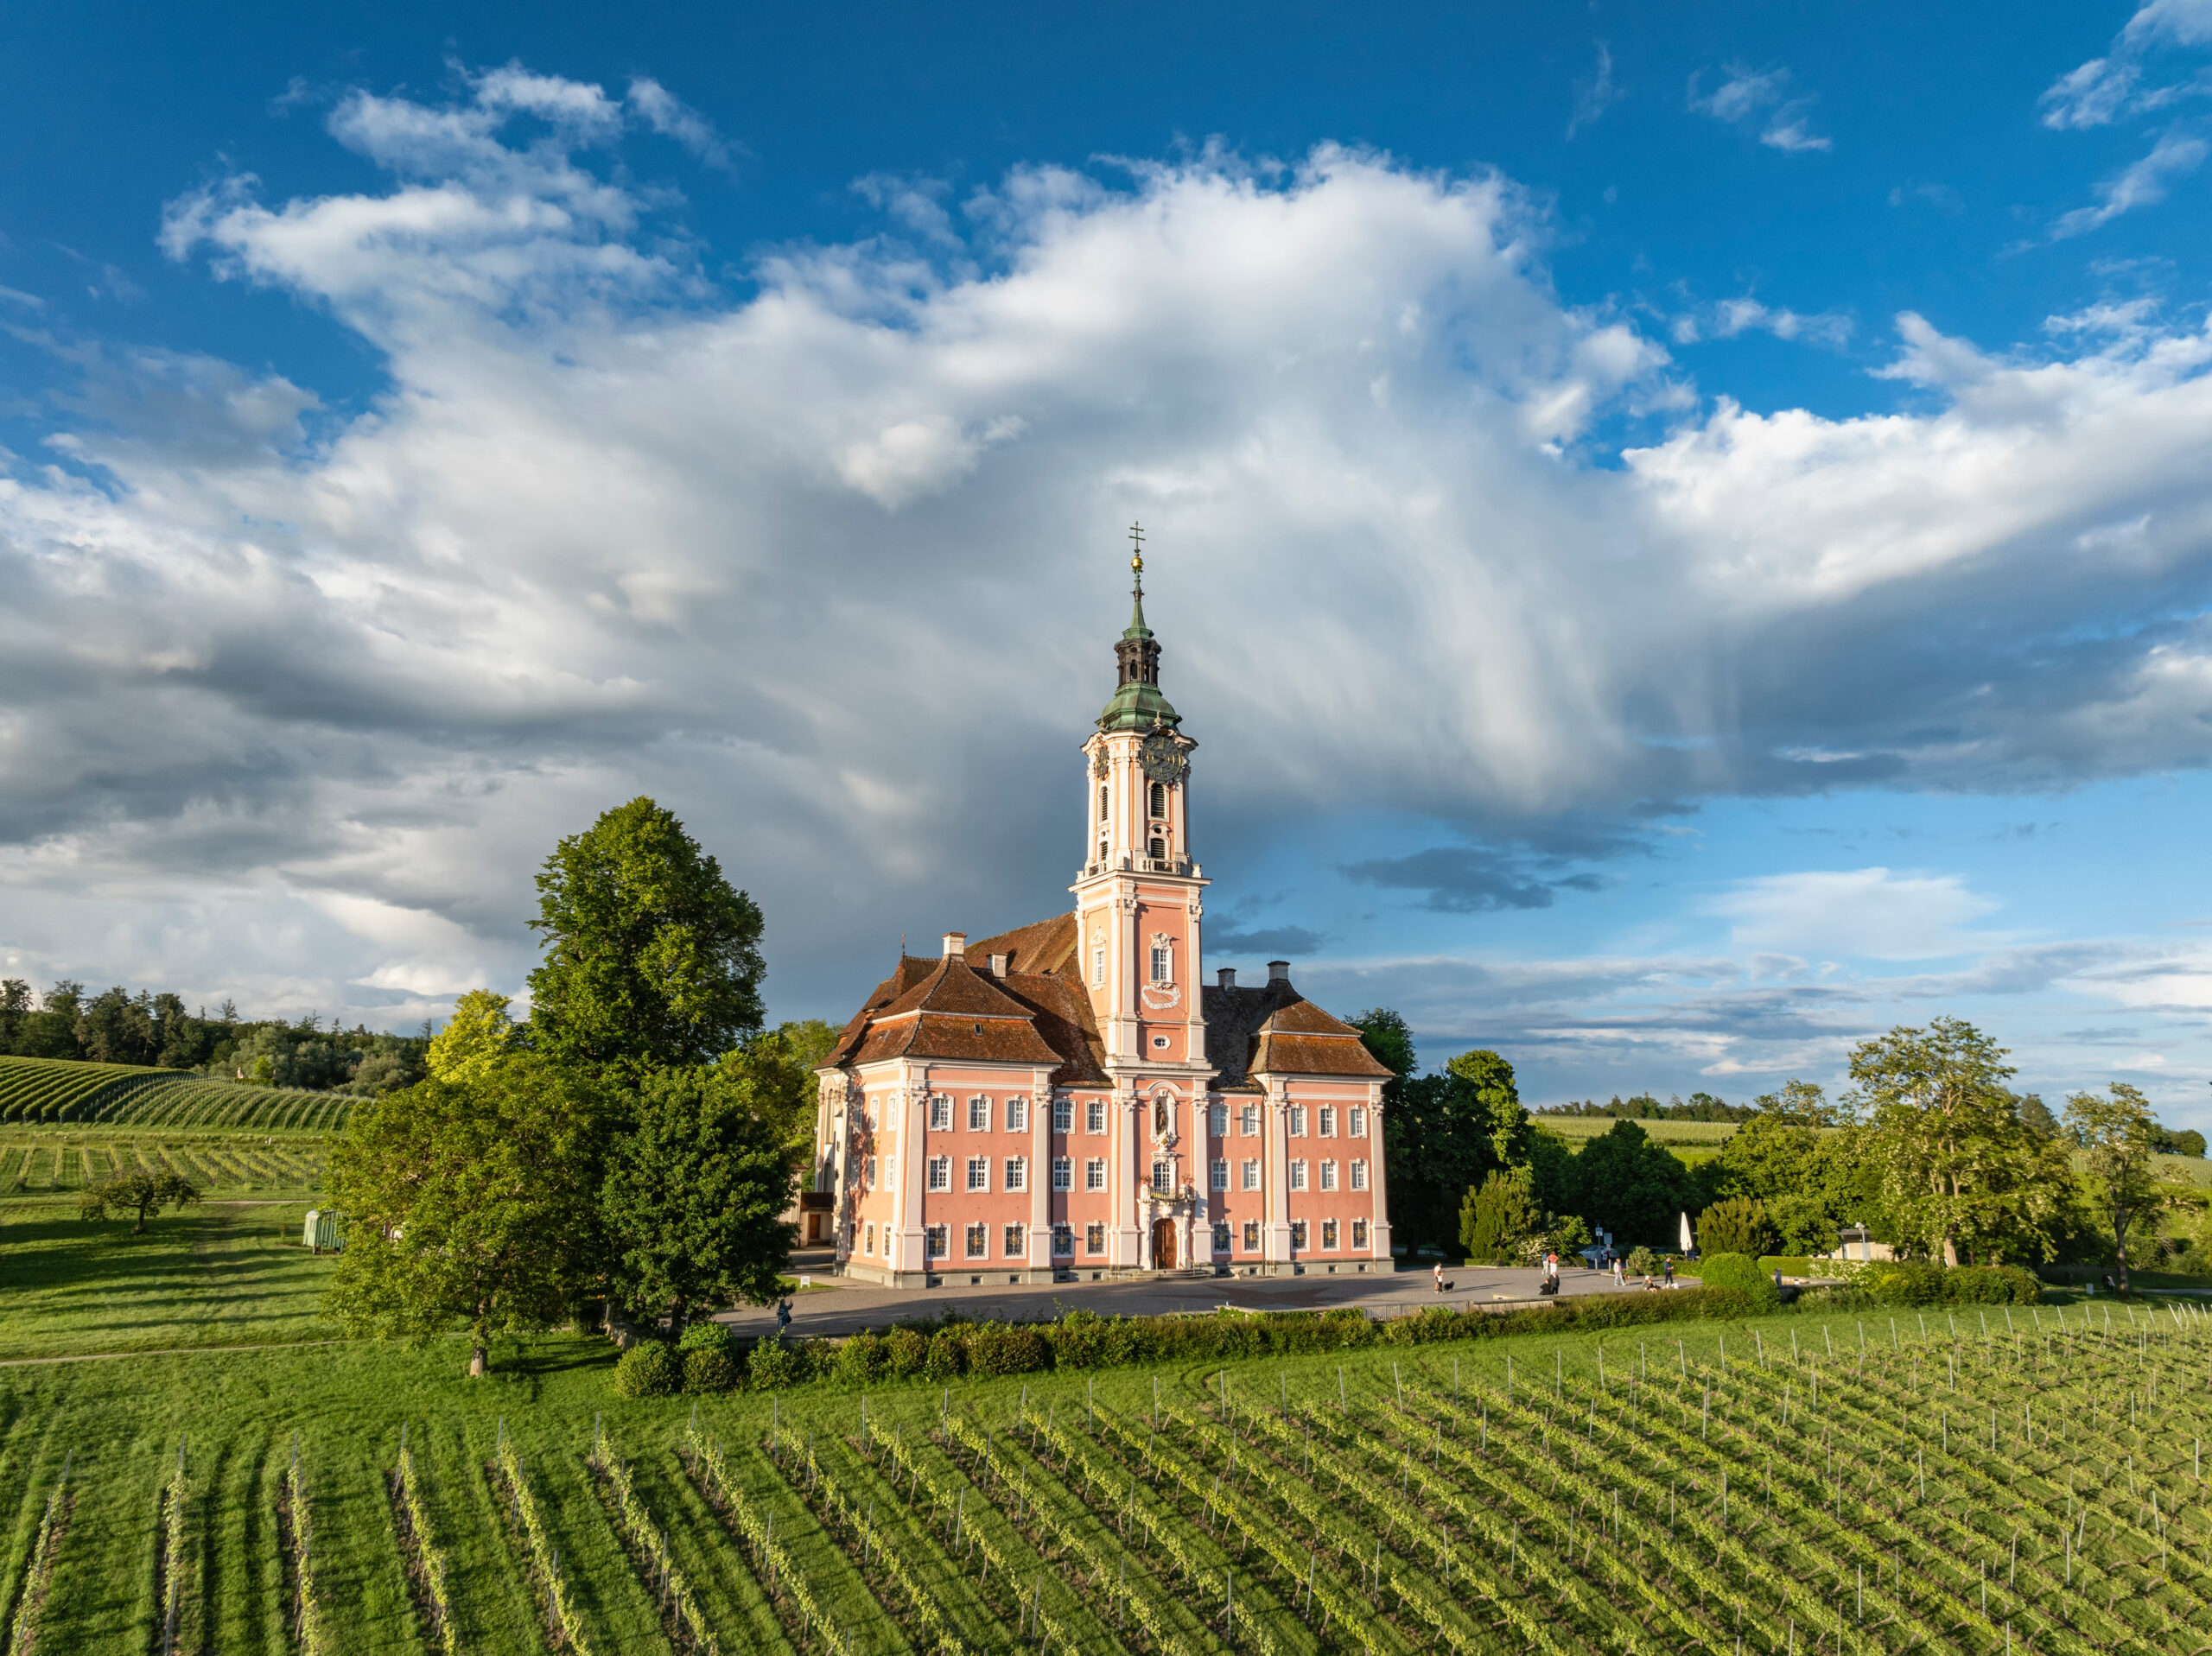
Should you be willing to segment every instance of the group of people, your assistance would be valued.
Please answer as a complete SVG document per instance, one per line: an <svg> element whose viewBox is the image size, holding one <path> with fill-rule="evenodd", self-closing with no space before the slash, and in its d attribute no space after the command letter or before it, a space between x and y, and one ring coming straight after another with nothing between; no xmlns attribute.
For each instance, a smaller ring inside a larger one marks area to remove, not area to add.
<svg viewBox="0 0 2212 1656"><path fill-rule="evenodd" d="M1635 1287L1644 1292L1677 1288L1674 1259L1670 1255L1662 1259L1660 1278L1656 1280L1650 1272L1643 1272ZM1538 1291L1544 1296L1554 1296L1560 1291L1560 1258L1556 1252L1547 1251L1542 1259L1543 1278ZM1630 1290L1624 1259L1608 1250L1604 1258L1616 1288L1624 1291ZM1440 1295L1454 1286L1444 1275L1440 1260L1433 1268L1433 1291Z"/></svg>

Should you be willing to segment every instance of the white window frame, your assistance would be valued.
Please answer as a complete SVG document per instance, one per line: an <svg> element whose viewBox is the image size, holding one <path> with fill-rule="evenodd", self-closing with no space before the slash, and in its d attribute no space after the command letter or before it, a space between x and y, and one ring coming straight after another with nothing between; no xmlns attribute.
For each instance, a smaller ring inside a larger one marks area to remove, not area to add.
<svg viewBox="0 0 2212 1656"><path fill-rule="evenodd" d="M1291 1237L1291 1247L1294 1252L1306 1251L1307 1247L1308 1223L1303 1219L1295 1219L1290 1221Z"/></svg>
<svg viewBox="0 0 2212 1656"><path fill-rule="evenodd" d="M1243 1222L1243 1246L1245 1252L1258 1252L1261 1247L1260 1221L1256 1220L1248 1220Z"/></svg>
<svg viewBox="0 0 2212 1656"><path fill-rule="evenodd" d="M1258 1158L1245 1158L1243 1163L1243 1189L1248 1191L1255 1191L1262 1188L1261 1163Z"/></svg>
<svg viewBox="0 0 2212 1656"><path fill-rule="evenodd" d="M1255 1137L1259 1135L1259 1111L1257 1104L1247 1103L1241 1107L1239 1124L1240 1137Z"/></svg>
<svg viewBox="0 0 2212 1656"><path fill-rule="evenodd" d="M1289 1190L1293 1191L1305 1191L1307 1188L1307 1164L1303 1158L1292 1160L1289 1164Z"/></svg>
<svg viewBox="0 0 2212 1656"><path fill-rule="evenodd" d="M979 1095L969 1098L968 1108L968 1130L974 1132L988 1132L991 1130L992 1101L987 1096Z"/></svg>
<svg viewBox="0 0 2212 1656"><path fill-rule="evenodd" d="M1093 1098L1086 1101L1086 1133L1090 1135L1103 1135L1106 1130L1106 1103L1103 1099Z"/></svg>
<svg viewBox="0 0 2212 1656"><path fill-rule="evenodd" d="M990 1190L989 1175L991 1159L987 1154L966 1158L966 1179L964 1189L968 1193L988 1193Z"/></svg>
<svg viewBox="0 0 2212 1656"><path fill-rule="evenodd" d="M1211 1164L1211 1190L1216 1192L1227 1192L1230 1189L1230 1164L1227 1158L1214 1158Z"/></svg>
<svg viewBox="0 0 2212 1656"><path fill-rule="evenodd" d="M1288 1135L1294 1138L1301 1138L1306 1135L1306 1113L1304 1106L1294 1104L1287 1107Z"/></svg>
<svg viewBox="0 0 2212 1656"><path fill-rule="evenodd" d="M1226 1138L1229 1131L1229 1115L1226 1102L1214 1101L1208 1105L1208 1123L1210 1134L1215 1138Z"/></svg>
<svg viewBox="0 0 2212 1656"><path fill-rule="evenodd" d="M878 1158L872 1154L865 1158L864 1174L865 1183L864 1188L871 1191L879 1189L878 1174Z"/></svg>
<svg viewBox="0 0 2212 1656"><path fill-rule="evenodd" d="M1325 1217L1321 1222L1321 1250L1325 1251L1333 1251L1338 1248L1339 1227L1338 1220Z"/></svg>
<svg viewBox="0 0 2212 1656"><path fill-rule="evenodd" d="M1154 943L1149 952L1151 982L1155 985L1173 984L1173 945L1169 943Z"/></svg>
<svg viewBox="0 0 2212 1656"><path fill-rule="evenodd" d="M1103 988L1106 986L1108 953L1107 947L1103 942L1094 945L1092 964L1092 986L1096 988ZM1105 848L1102 843L1102 858Z"/></svg>
<svg viewBox="0 0 2212 1656"><path fill-rule="evenodd" d="M973 1221L963 1227L963 1258L969 1260L988 1259L988 1224L984 1221Z"/></svg>
<svg viewBox="0 0 2212 1656"><path fill-rule="evenodd" d="M1336 1120L1336 1111L1332 1106L1321 1106L1319 1110L1319 1137L1332 1138L1335 1136Z"/></svg>
<svg viewBox="0 0 2212 1656"><path fill-rule="evenodd" d="M1075 1250L1073 1232L1071 1226L1063 1221L1055 1224L1052 1229L1052 1251L1054 1257L1072 1257Z"/></svg>
<svg viewBox="0 0 2212 1656"><path fill-rule="evenodd" d="M1009 1221L1003 1226L1001 1237L1002 1256L1008 1259L1027 1259L1027 1224L1021 1221Z"/></svg>
<svg viewBox="0 0 2212 1656"><path fill-rule="evenodd" d="M949 1227L942 1223L925 1228L925 1259L944 1259L949 1258Z"/></svg>
<svg viewBox="0 0 2212 1656"><path fill-rule="evenodd" d="M1369 1245L1368 1234L1368 1221L1363 1218L1355 1218L1351 1222L1351 1245L1353 1249L1363 1248Z"/></svg>
<svg viewBox="0 0 2212 1656"><path fill-rule="evenodd" d="M1225 1254L1233 1252L1230 1226L1228 1221L1217 1221L1211 1226L1212 1252L1217 1254Z"/></svg>
<svg viewBox="0 0 2212 1656"><path fill-rule="evenodd" d="M1354 1159L1351 1164L1351 1189L1356 1191L1367 1190L1368 1186L1368 1163L1363 1159Z"/></svg>
<svg viewBox="0 0 2212 1656"><path fill-rule="evenodd" d="M1052 1158L1052 1190L1058 1192L1071 1191L1072 1188L1072 1158L1060 1155Z"/></svg>
<svg viewBox="0 0 2212 1656"><path fill-rule="evenodd" d="M1172 1194L1173 1190L1173 1163L1165 1158L1154 1160L1151 1170L1150 1188L1155 1194Z"/></svg>
<svg viewBox="0 0 2212 1656"><path fill-rule="evenodd" d="M1334 1191L1337 1188L1338 1163L1333 1158L1323 1160L1320 1164L1320 1178L1319 1190L1325 1191Z"/></svg>
<svg viewBox="0 0 2212 1656"><path fill-rule="evenodd" d="M1087 1224L1085 1236L1085 1257L1097 1257L1104 1255L1107 1251L1105 1227L1103 1223L1095 1221Z"/></svg>
<svg viewBox="0 0 2212 1656"><path fill-rule="evenodd" d="M1006 1158L1004 1171L1004 1189L1009 1192L1023 1192L1027 1190L1027 1159L1024 1156Z"/></svg>
<svg viewBox="0 0 2212 1656"><path fill-rule="evenodd" d="M951 1130L951 1101L949 1095L933 1094L929 1099L928 1130L934 1132L948 1132Z"/></svg>
<svg viewBox="0 0 2212 1656"><path fill-rule="evenodd" d="M948 1156L929 1157L927 1163L926 1188L931 1193L949 1193L950 1190L950 1172L951 1158Z"/></svg>
<svg viewBox="0 0 2212 1656"><path fill-rule="evenodd" d="M1007 1099L1005 1107L1005 1129L1011 1133L1028 1131L1028 1100L1022 1096L1012 1096Z"/></svg>
<svg viewBox="0 0 2212 1656"><path fill-rule="evenodd" d="M1052 1107L1052 1131L1065 1134L1071 1131L1073 1120L1073 1101L1071 1098L1062 1097L1054 1099Z"/></svg>
<svg viewBox="0 0 2212 1656"><path fill-rule="evenodd" d="M1085 1191L1102 1191L1107 1189L1107 1163L1104 1158L1093 1158L1086 1159L1085 1172Z"/></svg>
<svg viewBox="0 0 2212 1656"><path fill-rule="evenodd" d="M1349 1113L1348 1136L1356 1139L1367 1137L1367 1110L1363 1107L1351 1107Z"/></svg>

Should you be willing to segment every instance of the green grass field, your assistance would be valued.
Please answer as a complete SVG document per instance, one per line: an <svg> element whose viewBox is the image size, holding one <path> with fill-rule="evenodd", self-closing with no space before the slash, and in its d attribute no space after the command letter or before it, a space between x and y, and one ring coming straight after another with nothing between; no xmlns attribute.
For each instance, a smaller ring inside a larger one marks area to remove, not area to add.
<svg viewBox="0 0 2212 1656"><path fill-rule="evenodd" d="M1674 1120L1640 1120L1637 1123L1654 1142L1667 1145L1716 1147L1738 1130L1737 1123ZM1616 1122L1610 1118L1538 1115L1531 1118L1536 1126L1554 1133L1575 1147L1611 1131Z"/></svg>
<svg viewBox="0 0 2212 1656"><path fill-rule="evenodd" d="M464 1380L458 1340L421 1348L369 1342L25 1364L84 1350L327 1339L313 1305L330 1266L292 1242L297 1206L256 1205L165 1216L146 1239L81 1226L49 1201L12 1203L1 1229L0 1448L0 1614L35 1603L40 1649L143 1653L173 1618L180 1650L295 1652L300 1528L312 1535L306 1590L317 1648L342 1652L1008 1651L1733 1651L1898 1650L2191 1651L2212 1623L2212 1528L2196 1461L2212 1348L2196 1314L2094 1302L2021 1310L1654 1326L1611 1335L1367 1348L1350 1355L976 1381L700 1399L648 1401L613 1399L604 1342L552 1336L502 1347L493 1380Z"/></svg>

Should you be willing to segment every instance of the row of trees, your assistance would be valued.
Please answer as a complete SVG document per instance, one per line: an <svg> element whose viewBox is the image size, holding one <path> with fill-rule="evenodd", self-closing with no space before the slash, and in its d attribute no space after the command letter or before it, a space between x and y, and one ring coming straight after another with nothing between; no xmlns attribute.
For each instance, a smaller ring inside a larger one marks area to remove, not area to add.
<svg viewBox="0 0 2212 1656"><path fill-rule="evenodd" d="M201 1073L222 1080L372 1095L422 1080L429 1033L427 1026L415 1036L325 1026L314 1012L295 1021L243 1018L227 999L213 1016L187 1010L181 997L171 993L130 992L118 986L93 995L75 980L60 980L41 996L22 979L0 980L0 1054L149 1066Z"/></svg>
<svg viewBox="0 0 2212 1656"><path fill-rule="evenodd" d="M793 1240L784 1214L811 1143L815 1067L835 1037L819 1021L762 1029L762 913L664 809L641 796L558 844L537 876L543 961L531 975L531 1015L515 1022L507 999L485 989L461 997L451 1022L428 1046L429 1078L355 1111L331 1158L327 1184L349 1227L329 1305L340 1322L359 1331L426 1337L462 1324L473 1333L470 1374L485 1373L493 1336L565 1321L595 1299L669 1325L672 1339L697 1310L774 1295Z"/></svg>
<svg viewBox="0 0 2212 1656"><path fill-rule="evenodd" d="M1725 1226L1757 1204L1760 1241L1789 1253L1829 1252L1845 1227L1864 1224L1872 1236L1910 1254L1954 1264L2094 1259L2126 1266L2172 1208L2203 1202L2192 1187L2159 1183L2155 1158L2163 1152L2202 1152L2202 1139L2160 1126L2139 1090L2124 1082L2071 1097L2056 1120L2034 1094L2012 1092L2005 1052L1971 1024L1947 1018L1861 1043L1850 1056L1853 1093L1838 1101L1816 1084L1796 1081L1767 1096L1714 1156L1688 1165L1626 1116L1576 1154L1518 1107L1510 1067L1495 1052L1465 1053L1436 1075L1414 1075L1412 1041L1395 1014L1378 1010L1357 1019L1371 1051L1395 1072L1387 1139L1394 1229L1409 1243L1460 1244L1473 1257L1516 1257L1529 1247L1580 1247L1601 1228L1620 1245L1674 1243L1678 1214L1713 1210Z"/></svg>
<svg viewBox="0 0 2212 1656"><path fill-rule="evenodd" d="M1745 1121L1759 1113L1759 1104L1730 1105L1716 1095L1699 1090L1685 1101L1676 1094L1663 1105L1649 1092L1624 1100L1616 1094L1607 1104L1587 1101L1541 1107L1535 1113L1540 1115L1729 1122Z"/></svg>

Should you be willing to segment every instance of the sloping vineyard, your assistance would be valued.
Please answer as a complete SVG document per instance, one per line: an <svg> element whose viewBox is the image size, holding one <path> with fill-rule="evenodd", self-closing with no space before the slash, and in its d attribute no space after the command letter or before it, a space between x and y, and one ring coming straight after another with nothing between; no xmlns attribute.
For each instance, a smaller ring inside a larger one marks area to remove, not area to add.
<svg viewBox="0 0 2212 1656"><path fill-rule="evenodd" d="M98 1122L129 1126L331 1131L342 1126L354 1100L330 1094L211 1081L165 1069L51 1059L0 1056L0 1122Z"/></svg>
<svg viewBox="0 0 2212 1656"><path fill-rule="evenodd" d="M0 1191L29 1194L74 1192L124 1172L180 1173L206 1196L314 1190L319 1186L326 1160L327 1139L316 1135L250 1135L242 1132L154 1134L136 1130L112 1131L96 1126L55 1129L0 1128Z"/></svg>
<svg viewBox="0 0 2212 1656"><path fill-rule="evenodd" d="M1497 1653L2197 1652L2212 1640L2212 1520L2201 1460L2212 1339L2202 1310L2096 1304L1644 1329L1600 1341L1394 1348L1220 1367L685 1403L531 1405L510 1386L448 1398L440 1418L338 1429L349 1450L267 1422L203 1422L188 1457L105 1450L67 1469L53 1409L14 1409L0 1429L0 1498L14 1513L0 1584L48 1647L295 1649L820 1653L858 1656L1011 1652Z"/></svg>

